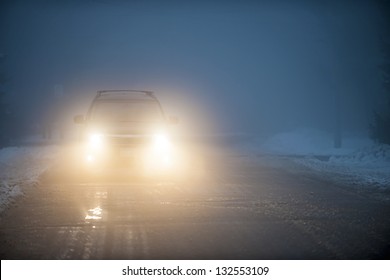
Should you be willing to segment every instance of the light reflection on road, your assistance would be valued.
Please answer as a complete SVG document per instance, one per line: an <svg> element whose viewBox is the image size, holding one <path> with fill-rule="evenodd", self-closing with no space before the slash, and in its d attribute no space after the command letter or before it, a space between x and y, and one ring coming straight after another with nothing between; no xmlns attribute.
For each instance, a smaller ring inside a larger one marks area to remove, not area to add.
<svg viewBox="0 0 390 280"><path fill-rule="evenodd" d="M85 220L100 220L102 219L103 209L99 206L96 207L88 210L86 216L85 215Z"/></svg>
<svg viewBox="0 0 390 280"><path fill-rule="evenodd" d="M88 209L86 212L84 220L88 223L92 221L95 221L102 220L103 216L103 211L104 213L102 206L104 204L104 200L106 200L108 195L108 191L97 191L93 192L93 201L95 207Z"/></svg>

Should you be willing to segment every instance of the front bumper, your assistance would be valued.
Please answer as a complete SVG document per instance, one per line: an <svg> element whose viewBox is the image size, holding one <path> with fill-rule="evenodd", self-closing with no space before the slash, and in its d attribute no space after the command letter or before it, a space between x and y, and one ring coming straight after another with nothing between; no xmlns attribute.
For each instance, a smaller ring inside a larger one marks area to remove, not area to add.
<svg viewBox="0 0 390 280"><path fill-rule="evenodd" d="M138 169L144 171L151 173L172 170L175 164L175 153L172 145L162 142L162 143L154 141L149 137L105 137L101 142L95 141L96 143L87 142L82 149L83 151L83 162L88 168L117 167L130 167L134 170Z"/></svg>

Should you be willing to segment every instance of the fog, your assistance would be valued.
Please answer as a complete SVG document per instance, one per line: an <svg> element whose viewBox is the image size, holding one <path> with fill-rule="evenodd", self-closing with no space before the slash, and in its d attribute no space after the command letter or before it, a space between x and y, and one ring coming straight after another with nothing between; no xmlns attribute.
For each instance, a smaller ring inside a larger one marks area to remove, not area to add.
<svg viewBox="0 0 390 280"><path fill-rule="evenodd" d="M85 113L89 102L98 89L145 89L154 91L169 114L177 115L181 120L181 126L193 127L200 131L210 133L248 133L267 134L302 127L312 127L331 132L338 122L343 131L366 132L374 110L380 105L383 94L378 66L382 60L379 42L381 26L380 11L375 1L96 1L2 1L1 8L0 52L6 58L0 66L8 81L2 86L8 106L27 128L39 126L53 111L70 122L73 114Z"/></svg>

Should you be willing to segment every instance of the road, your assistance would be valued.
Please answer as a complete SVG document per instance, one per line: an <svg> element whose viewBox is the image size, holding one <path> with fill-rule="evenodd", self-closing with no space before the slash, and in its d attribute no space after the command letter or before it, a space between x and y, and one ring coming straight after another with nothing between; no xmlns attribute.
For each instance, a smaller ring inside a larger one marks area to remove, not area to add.
<svg viewBox="0 0 390 280"><path fill-rule="evenodd" d="M268 162L276 159L233 156L228 153L220 153L205 157L202 176L173 180L157 178L147 179L123 175L123 170L82 180L68 176L62 163L55 164L41 179L41 184L32 188L1 216L0 229L0 259L381 259L390 257L390 201L357 191L353 188L335 184L314 174L294 168L285 158L277 159L282 167L276 167Z"/></svg>

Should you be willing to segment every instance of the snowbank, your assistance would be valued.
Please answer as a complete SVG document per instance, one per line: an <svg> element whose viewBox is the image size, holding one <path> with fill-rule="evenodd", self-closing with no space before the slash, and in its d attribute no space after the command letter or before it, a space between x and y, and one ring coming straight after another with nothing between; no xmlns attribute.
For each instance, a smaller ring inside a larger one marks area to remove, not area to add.
<svg viewBox="0 0 390 280"><path fill-rule="evenodd" d="M235 151L241 155L252 155L259 156L270 164L276 164L280 167L290 168L291 166L284 159L286 158L298 165L298 168L303 166L340 183L362 187L367 186L388 191L390 191L390 146L377 144L366 136L358 135L343 135L342 144L342 148L337 149L333 147L333 134L315 129L303 128L287 132L279 133L267 138L257 136L253 135L249 137L240 138L241 142L235 145Z"/></svg>
<svg viewBox="0 0 390 280"><path fill-rule="evenodd" d="M390 189L390 145L384 145L374 144L360 149L359 149L349 154L340 156L336 155L331 156L328 160L319 160L318 158L312 157L296 158L294 161L309 168L323 173L330 176L329 178L347 183L350 185L374 187L380 189Z"/></svg>
<svg viewBox="0 0 390 280"><path fill-rule="evenodd" d="M22 195L24 188L36 184L40 175L47 169L57 153L57 146L33 146L31 147L11 147L0 149L0 211L2 211L12 200L15 196Z"/></svg>
<svg viewBox="0 0 390 280"><path fill-rule="evenodd" d="M333 147L333 134L313 129L304 129L298 129L293 131L276 134L263 142L259 147L262 152L266 153L286 155L345 155L355 151L356 150L373 144L372 140L366 137L356 136L343 136L342 147L337 149Z"/></svg>
<svg viewBox="0 0 390 280"><path fill-rule="evenodd" d="M354 185L363 186L374 186L381 189L390 189L390 145L384 145L376 144L367 137L347 136L343 136L343 146L339 149L333 148L333 139L332 134L312 129L299 129L294 131L282 133L273 136L256 145L258 154L268 154L282 156L289 156L295 162L311 169L322 173L330 178Z"/></svg>

